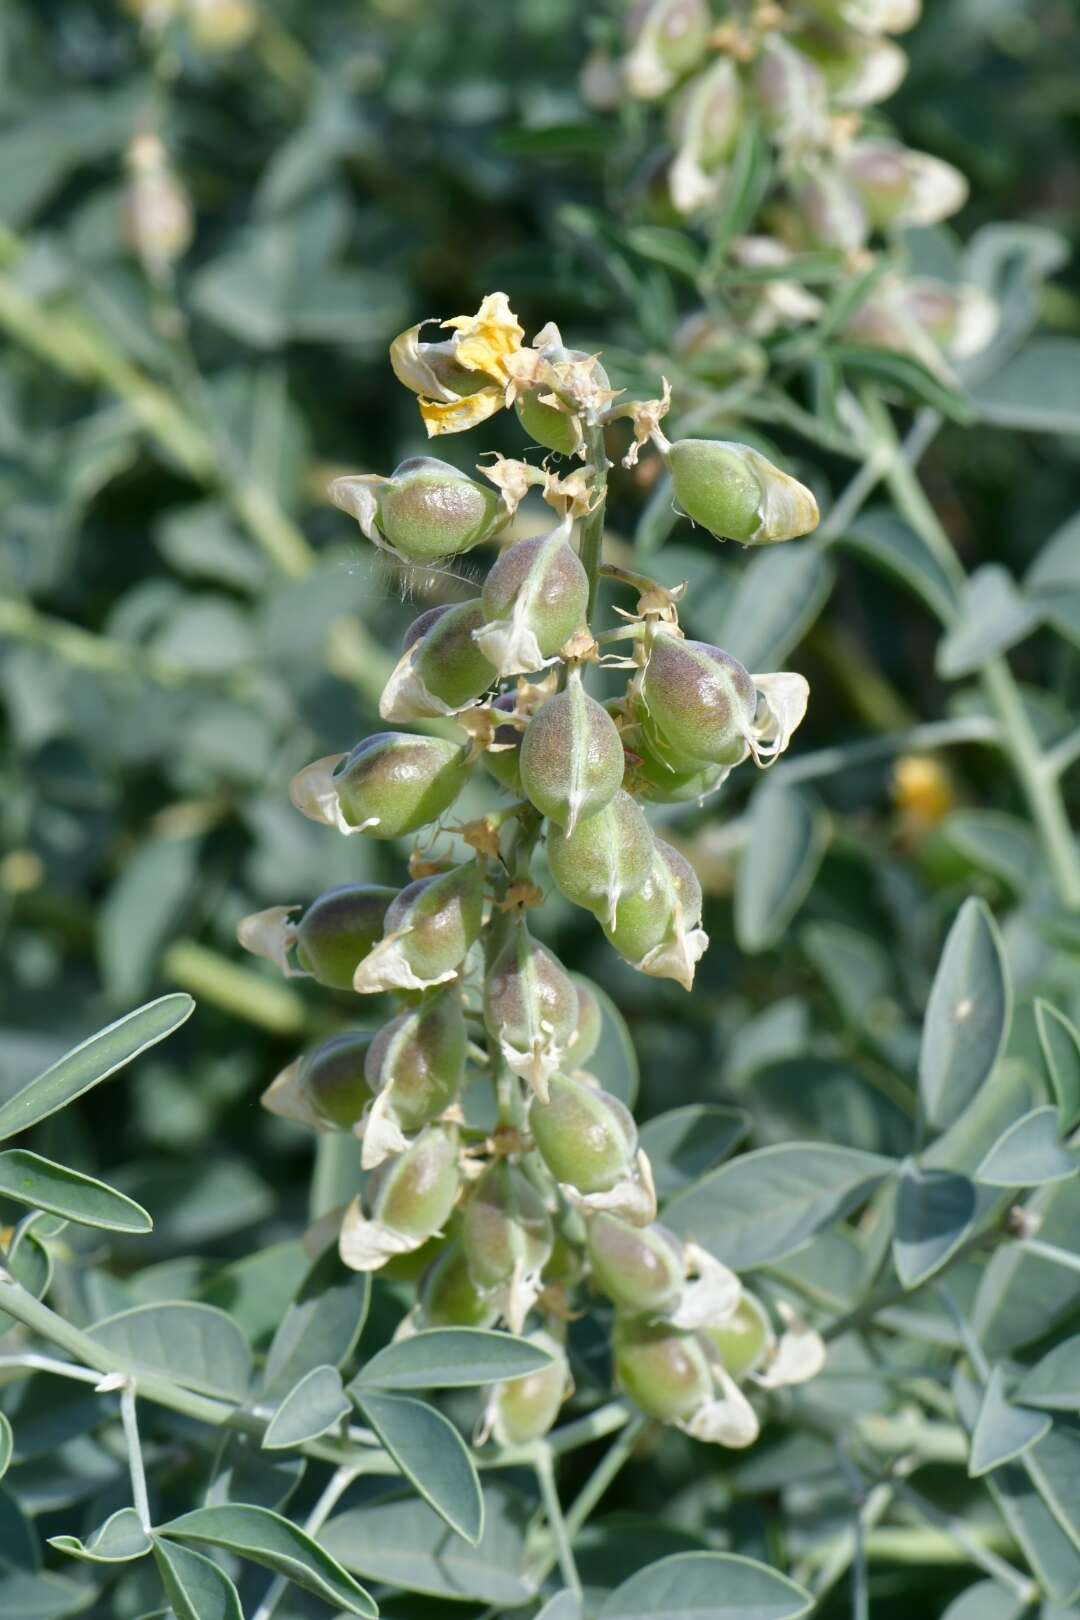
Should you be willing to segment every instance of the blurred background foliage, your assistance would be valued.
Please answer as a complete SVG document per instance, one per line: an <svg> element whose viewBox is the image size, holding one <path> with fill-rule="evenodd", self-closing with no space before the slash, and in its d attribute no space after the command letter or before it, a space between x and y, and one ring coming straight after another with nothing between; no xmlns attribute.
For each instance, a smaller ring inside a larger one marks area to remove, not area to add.
<svg viewBox="0 0 1080 1620"><path fill-rule="evenodd" d="M383 471L424 448L414 400L391 383L386 346L412 321L474 308L486 289L504 288L529 333L554 318L570 342L607 353L615 379L658 385L679 318L696 304L683 275L642 246L641 123L582 105L578 72L611 19L572 0L266 0L239 45L171 25L156 44L114 0L9 0L0 13L0 896L0 1087L5 1095L94 1028L165 988L191 989L198 1014L124 1089L102 1090L54 1130L134 1195L153 1184L157 1228L140 1255L166 1261L194 1250L218 1264L295 1234L306 1213L311 1160L308 1138L257 1108L258 1093L301 1043L356 1016L350 997L282 983L235 948L236 919L282 898L302 902L346 877L397 881L400 852L331 837L289 809L286 783L299 766L375 730L377 697L404 628L420 607L464 592L468 569L405 578L364 544L322 493L335 471ZM607 987L629 1021L642 1068L640 1117L703 1097L751 1107L758 1146L794 1134L901 1152L921 1009L945 924L972 889L1006 906L1041 879L1016 788L996 753L969 744L950 751L929 796L905 788L888 747L817 782L829 846L792 928L783 919L750 955L737 944L732 901L746 782L670 821L707 883L709 951L694 996L620 968L587 919L553 897L539 918L563 958ZM950 159L971 178L971 199L950 230L927 233L921 251L940 257L995 220L1020 221L1058 233L1072 256L1051 249L1033 313L1057 340L1080 341L1080 30L1071 0L934 0L905 45L911 73L886 111L903 140ZM770 647L811 679L812 705L794 754L892 733L951 712L957 689L935 672L932 616L851 551L836 549L835 578L784 606ZM1080 383L1041 417L1051 383L1037 372L1028 385L1037 432L1017 433L1004 415L944 427L923 466L924 482L968 569L998 561L1018 577L1080 505ZM715 640L745 612L735 560L687 523L668 524L642 477L615 474L610 533L647 553L668 583L690 577L689 626ZM190 199L193 239L171 277L149 277L124 237L125 153L147 129L157 132ZM1039 687L1044 737L1066 735L1080 689L1074 639L1045 624L1016 653L1017 676ZM1005 932L1021 987L1048 973L1060 1007L1077 1015L1075 918L1052 963L1028 920ZM829 508L858 461L778 428L773 441ZM781 1473L756 1454L740 1464L762 1557ZM666 1506L687 1443L672 1439L655 1471L627 1480L636 1507ZM971 1576L945 1568L897 1572L902 1612L923 1578L941 1599ZM676 1497L675 1517L695 1530L710 1506L705 1485ZM514 423L502 417L475 442L515 454ZM475 440L458 437L438 452L468 468Z"/></svg>

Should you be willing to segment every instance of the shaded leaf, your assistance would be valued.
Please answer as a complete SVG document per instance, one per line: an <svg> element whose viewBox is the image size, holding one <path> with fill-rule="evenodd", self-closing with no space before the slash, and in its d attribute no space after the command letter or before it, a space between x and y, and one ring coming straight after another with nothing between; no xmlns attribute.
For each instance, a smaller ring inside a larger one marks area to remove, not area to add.
<svg viewBox="0 0 1080 1620"><path fill-rule="evenodd" d="M142 1557L151 1551L152 1543L134 1508L126 1507L113 1514L84 1543L74 1536L62 1535L49 1538L49 1545L82 1561L100 1564L122 1563Z"/></svg>
<svg viewBox="0 0 1080 1620"><path fill-rule="evenodd" d="M1041 849L1029 824L1018 817L992 810L965 809L951 813L941 825L940 831L946 841L977 868L1003 880L1016 894L1024 894L1042 859Z"/></svg>
<svg viewBox="0 0 1080 1620"><path fill-rule="evenodd" d="M456 1429L441 1413L427 1403L406 1397L370 1392L356 1398L359 1408L401 1470L427 1502L456 1533L475 1546L483 1529L483 1500L476 1471L468 1451Z"/></svg>
<svg viewBox="0 0 1080 1620"><path fill-rule="evenodd" d="M0 1479L2 1479L10 1464L13 1451L13 1435L10 1422L5 1414L0 1413Z"/></svg>
<svg viewBox="0 0 1080 1620"><path fill-rule="evenodd" d="M751 670L776 669L815 621L830 593L835 575L832 564L823 552L809 546L782 545L755 551L741 570L734 590L728 598L713 639Z"/></svg>
<svg viewBox="0 0 1080 1620"><path fill-rule="evenodd" d="M1004 1374L1000 1365L994 1367L984 1390L981 1404L972 1434L968 1470L970 1477L978 1477L1014 1459L1033 1445L1047 1433L1052 1420L1045 1414L1010 1404L1004 1393Z"/></svg>
<svg viewBox="0 0 1080 1620"><path fill-rule="evenodd" d="M264 1396L271 1401L292 1390L308 1372L325 1365L338 1367L350 1356L360 1336L369 1311L371 1276L351 1271L342 1264L335 1245L331 1245L314 1262L281 1320L269 1350L263 1377Z"/></svg>
<svg viewBox="0 0 1080 1620"><path fill-rule="evenodd" d="M944 622L950 621L955 611L956 595L952 582L921 536L890 508L875 508L861 514L856 522L837 538L837 542L853 549L913 592Z"/></svg>
<svg viewBox="0 0 1080 1620"><path fill-rule="evenodd" d="M93 1587L77 1583L65 1576L42 1572L34 1572L18 1569L1 1569L0 1574L0 1613L23 1620L64 1620L65 1616L79 1614L94 1602L97 1593Z"/></svg>
<svg viewBox="0 0 1080 1620"><path fill-rule="evenodd" d="M1040 549L1024 579L1025 591L1056 630L1075 644L1080 644L1080 513L1058 530Z"/></svg>
<svg viewBox="0 0 1080 1620"><path fill-rule="evenodd" d="M1016 1391L1016 1399L1039 1408L1080 1413L1080 1335L1066 1340L1052 1349L1026 1373Z"/></svg>
<svg viewBox="0 0 1080 1620"><path fill-rule="evenodd" d="M302 1377L295 1387L283 1398L267 1428L261 1442L263 1450L286 1449L322 1435L335 1426L351 1409L337 1367L325 1365L316 1367Z"/></svg>
<svg viewBox="0 0 1080 1620"><path fill-rule="evenodd" d="M152 1230L153 1223L147 1211L134 1201L94 1178L54 1163L27 1150L13 1149L0 1153L0 1195L84 1225L141 1235Z"/></svg>
<svg viewBox="0 0 1080 1620"><path fill-rule="evenodd" d="M241 1401L247 1393L251 1371L251 1353L245 1338L229 1316L214 1307L196 1303L168 1301L135 1307L99 1321L88 1330L90 1336L122 1360L130 1370L164 1374L184 1386L211 1395L223 1395Z"/></svg>
<svg viewBox="0 0 1080 1620"><path fill-rule="evenodd" d="M1068 1131L1080 1115L1080 1033L1066 1016L1044 1000L1036 999L1034 1006L1040 1046L1060 1111L1062 1125Z"/></svg>
<svg viewBox="0 0 1080 1620"><path fill-rule="evenodd" d="M925 1017L919 1064L920 1102L927 1124L940 1131L962 1113L993 1069L1007 1036L1011 1013L1011 993L1005 961L995 923L983 901L967 899L950 929L934 980Z"/></svg>
<svg viewBox="0 0 1080 1620"><path fill-rule="evenodd" d="M893 1257L898 1276L904 1288L913 1289L942 1268L996 1207L999 1196L990 1190L976 1188L967 1177L947 1170L921 1168L910 1160L903 1167L898 1189Z"/></svg>
<svg viewBox="0 0 1080 1620"><path fill-rule="evenodd" d="M1024 431L1069 434L1080 432L1080 339L1040 336L1033 339L998 370L975 385L972 395L980 420Z"/></svg>
<svg viewBox="0 0 1080 1620"><path fill-rule="evenodd" d="M412 1391L440 1388L477 1386L517 1378L549 1366L552 1357L539 1346L506 1333L466 1328L429 1329L388 1345L367 1362L347 1388L358 1397L368 1390Z"/></svg>
<svg viewBox="0 0 1080 1620"><path fill-rule="evenodd" d="M1040 619L1039 609L1024 597L1005 568L997 564L986 564L976 570L967 580L957 616L938 645L936 663L938 674L946 679L957 679L972 673L993 658L1009 650L1036 628Z"/></svg>
<svg viewBox="0 0 1080 1620"><path fill-rule="evenodd" d="M641 1128L639 1142L649 1159L658 1196L663 1201L686 1189L727 1157L750 1131L750 1117L744 1110L708 1104L690 1104L654 1117Z"/></svg>
<svg viewBox="0 0 1080 1620"><path fill-rule="evenodd" d="M1080 1273L1069 1271L1016 1243L998 1246L985 1266L972 1309L973 1326L988 1356L997 1356L1029 1343L1034 1343L1050 1333L1080 1305ZM1025 1214L1039 1220L1039 1240L1074 1251L1080 1223L1080 1177L1039 1188L1024 1204Z"/></svg>
<svg viewBox="0 0 1080 1620"><path fill-rule="evenodd" d="M177 1620L243 1620L239 1597L235 1587L225 1572L208 1558L182 1545L171 1543L162 1537L155 1536L153 1546L155 1559L164 1588Z"/></svg>
<svg viewBox="0 0 1080 1620"><path fill-rule="evenodd" d="M751 802L746 845L736 875L734 920L737 940L742 950L755 954L778 942L812 885L822 859L828 835L828 817L816 797L804 789L774 784L767 780L756 788Z"/></svg>
<svg viewBox="0 0 1080 1620"><path fill-rule="evenodd" d="M1058 1108L1053 1104L1033 1109L1011 1125L985 1156L976 1172L976 1179L986 1184L1004 1187L1029 1187L1064 1179L1077 1174L1078 1161L1059 1140L1060 1124Z"/></svg>
<svg viewBox="0 0 1080 1620"><path fill-rule="evenodd" d="M708 1552L688 1552L666 1557L633 1575L606 1598L599 1611L599 1620L670 1620L762 1620L794 1620L814 1606L810 1594L778 1572L754 1560L734 1555Z"/></svg>

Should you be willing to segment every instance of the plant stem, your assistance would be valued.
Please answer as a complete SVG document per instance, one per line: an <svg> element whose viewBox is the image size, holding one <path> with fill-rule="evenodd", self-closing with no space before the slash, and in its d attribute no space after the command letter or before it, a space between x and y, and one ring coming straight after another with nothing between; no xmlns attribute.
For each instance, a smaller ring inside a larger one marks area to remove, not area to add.
<svg viewBox="0 0 1080 1620"><path fill-rule="evenodd" d="M608 1450L573 1502L566 1517L567 1525L571 1535L575 1535L588 1519L594 1508L629 1458L646 1424L646 1420L640 1413L631 1415L621 1433Z"/></svg>
<svg viewBox="0 0 1080 1620"><path fill-rule="evenodd" d="M566 1586L580 1598L582 1589L570 1541L570 1537L559 1499L552 1457L549 1448L545 1445L539 1448L535 1456L534 1467L540 1488L549 1530L558 1564Z"/></svg>
<svg viewBox="0 0 1080 1620"><path fill-rule="evenodd" d="M588 462L595 470L593 490L594 505L582 523L580 546L580 559L588 577L589 587L586 614L587 624L591 627L594 614L601 565L609 462L606 455L603 426L585 426L584 435Z"/></svg>
<svg viewBox="0 0 1080 1620"><path fill-rule="evenodd" d="M1024 1250L1069 1270L1080 1272L1080 1256L1034 1238L1021 1240L1020 1247Z"/></svg>
<svg viewBox="0 0 1080 1620"><path fill-rule="evenodd" d="M143 1528L148 1534L152 1526L144 1465L137 1421L135 1384L130 1378L125 1384L120 1397L120 1411L127 1449L134 1507Z"/></svg>

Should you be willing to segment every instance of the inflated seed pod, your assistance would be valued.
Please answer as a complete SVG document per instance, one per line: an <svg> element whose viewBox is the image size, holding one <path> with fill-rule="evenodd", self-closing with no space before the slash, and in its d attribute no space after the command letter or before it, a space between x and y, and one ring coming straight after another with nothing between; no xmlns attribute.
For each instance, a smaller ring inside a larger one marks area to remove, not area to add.
<svg viewBox="0 0 1080 1620"><path fill-rule="evenodd" d="M363 739L349 754L318 760L294 777L289 793L294 806L307 816L348 834L361 833L380 838L396 838L415 831L440 817L456 799L468 777L471 761L469 748L441 738L413 736L394 732L380 732Z"/></svg>
<svg viewBox="0 0 1080 1620"><path fill-rule="evenodd" d="M568 542L568 527L561 525L547 535L518 541L501 554L484 581L482 601L487 622L475 632L476 643L501 677L540 670L584 623L588 599L588 579L582 564Z"/></svg>
<svg viewBox="0 0 1080 1620"><path fill-rule="evenodd" d="M813 530L819 520L818 504L810 490L775 466L753 448L737 442L685 438L672 443L665 455L676 501L686 515L718 538L733 539L745 545L774 543L798 537Z"/></svg>
<svg viewBox="0 0 1080 1620"><path fill-rule="evenodd" d="M907 73L907 57L904 51L892 41L843 29L819 28L800 35L799 46L823 71L833 103L846 108L862 108L886 101L898 88Z"/></svg>
<svg viewBox="0 0 1080 1620"><path fill-rule="evenodd" d="M668 176L673 205L682 213L690 213L713 202L720 193L724 176L723 166L732 153L741 126L743 95L739 71L733 60L722 56L709 68L691 80L674 104L670 124L677 151Z"/></svg>
<svg viewBox="0 0 1080 1620"><path fill-rule="evenodd" d="M472 703L497 680L494 669L478 647L473 633L484 624L484 616L480 598L423 614L420 621L428 621L417 634L407 633L405 648L380 697L379 712L383 719L398 721L455 714Z"/></svg>
<svg viewBox="0 0 1080 1620"><path fill-rule="evenodd" d="M632 965L649 976L673 979L688 990L692 988L695 966L708 945L708 937L700 927L702 900L701 886L689 862L676 849L657 838L651 872L642 887L622 903L615 925L604 929L610 944Z"/></svg>
<svg viewBox="0 0 1080 1620"><path fill-rule="evenodd" d="M589 980L577 973L570 975L578 993L578 1018L573 1037L564 1055L564 1063L569 1070L581 1067L588 1062L598 1047L603 1029L603 1012L594 987Z"/></svg>
<svg viewBox="0 0 1080 1620"><path fill-rule="evenodd" d="M528 1335L528 1342L542 1346L552 1357L552 1362L539 1371L496 1385L490 1394L485 1426L502 1446L525 1445L539 1439L551 1429L568 1392L569 1376L565 1353L555 1339L543 1329Z"/></svg>
<svg viewBox="0 0 1080 1620"><path fill-rule="evenodd" d="M695 1336L641 1316L618 1316L613 1335L613 1359L617 1383L642 1412L663 1422L685 1421L709 1401L712 1393L712 1380L705 1352Z"/></svg>
<svg viewBox="0 0 1080 1620"><path fill-rule="evenodd" d="M496 746L486 750L482 756L484 767L500 786L519 797L523 792L520 774L520 747L524 732L517 726L507 723L496 725L492 740ZM512 714L517 704L517 698L515 693L504 693L494 700L492 709Z"/></svg>
<svg viewBox="0 0 1080 1620"><path fill-rule="evenodd" d="M531 802L552 821L571 832L579 821L594 816L613 800L621 784L624 770L623 748L617 728L605 708L585 692L580 669L573 668L564 690L549 698L530 720L521 742L519 765L522 785Z"/></svg>
<svg viewBox="0 0 1080 1620"><path fill-rule="evenodd" d="M369 1032L342 1032L306 1052L281 1072L263 1094L261 1100L264 1107L282 1117L321 1130L333 1129L347 1131L354 1128L373 1098L365 1073L366 1054L372 1038Z"/></svg>
<svg viewBox="0 0 1080 1620"><path fill-rule="evenodd" d="M828 93L825 78L819 67L778 32L773 31L765 35L753 69L753 83L764 127L780 147L796 150L817 145L828 130Z"/></svg>
<svg viewBox="0 0 1080 1620"><path fill-rule="evenodd" d="M356 966L382 935L386 910L398 891L384 886L355 883L337 886L318 897L305 911L294 931L296 963L322 984L337 989L350 989Z"/></svg>
<svg viewBox="0 0 1080 1620"><path fill-rule="evenodd" d="M631 10L628 21L631 48L623 64L623 77L630 94L642 99L654 99L662 95L695 66L705 53L712 24L712 16L707 0L643 0Z"/></svg>
<svg viewBox="0 0 1080 1620"><path fill-rule="evenodd" d="M635 706L644 744L660 761L669 760L676 771L689 771L697 762L729 766L739 762L747 752L747 739L757 711L757 691L750 675L736 659L715 646L662 633L653 640L640 680Z"/></svg>
<svg viewBox="0 0 1080 1620"><path fill-rule="evenodd" d="M338 1241L342 1262L358 1271L375 1271L394 1256L415 1250L439 1232L452 1211L460 1186L457 1131L451 1126L436 1124L426 1126L402 1154L383 1163L370 1177L367 1195L370 1217L365 1216L359 1199L353 1201L346 1212Z"/></svg>
<svg viewBox="0 0 1080 1620"><path fill-rule="evenodd" d="M373 475L345 476L333 481L328 492L333 503L356 518L367 537L407 562L429 563L467 551L501 529L508 515L496 492L436 457L422 456L405 459L389 478Z"/></svg>
<svg viewBox="0 0 1080 1620"><path fill-rule="evenodd" d="M773 1330L763 1306L754 1295L744 1290L736 1310L723 1325L706 1327L702 1332L709 1352L714 1354L729 1375L737 1381L760 1367L774 1338Z"/></svg>
<svg viewBox="0 0 1080 1620"><path fill-rule="evenodd" d="M880 229L926 227L944 220L963 206L968 194L967 180L955 167L929 154L911 150L897 142L882 138L855 141L843 155L844 173L862 201L874 226Z"/></svg>
<svg viewBox="0 0 1080 1620"><path fill-rule="evenodd" d="M550 825L546 848L550 872L559 891L573 903L591 911L603 921L613 926L622 900L640 890L650 872L653 858L653 836L644 815L630 795L621 789L600 812L578 822L572 830Z"/></svg>
<svg viewBox="0 0 1080 1620"><path fill-rule="evenodd" d="M472 1278L478 1287L489 1291L514 1282L515 1276L538 1278L551 1253L553 1237L551 1219L540 1194L520 1169L504 1160L491 1165L472 1189L462 1216L462 1241Z"/></svg>
<svg viewBox="0 0 1080 1620"><path fill-rule="evenodd" d="M582 1194L605 1193L632 1173L637 1142L636 1127L628 1110L617 1098L577 1079L561 1074L551 1077L547 1102L534 1096L529 1111L529 1123L535 1145L550 1173L559 1183L573 1187Z"/></svg>
<svg viewBox="0 0 1080 1620"><path fill-rule="evenodd" d="M515 409L523 429L537 443L559 454L569 456L577 450L583 440L577 418L571 413L544 401L544 395L551 395L551 386L546 382L517 393ZM584 351L570 349L563 345L555 327L545 328L545 335L551 334L556 341L535 344L543 361L554 366L580 365L593 358ZM598 389L606 389L609 385L608 377L599 361L593 360L591 375Z"/></svg>
<svg viewBox="0 0 1080 1620"><path fill-rule="evenodd" d="M389 1092L391 1110L402 1131L412 1133L446 1110L457 1097L464 1079L467 1037L465 1020L459 994L453 989L427 996L416 1006L398 1015L373 1036L366 1058L365 1075L374 1094Z"/></svg>
<svg viewBox="0 0 1080 1620"><path fill-rule="evenodd" d="M527 1080L540 1096L546 1096L549 1078L560 1067L577 1028L579 1004L576 986L555 956L532 937L523 919L512 924L508 936L489 966L484 983L484 1020L489 1035L497 1044L510 1070Z"/></svg>
<svg viewBox="0 0 1080 1620"><path fill-rule="evenodd" d="M464 1249L459 1241L447 1245L424 1272L418 1288L419 1320L427 1328L458 1326L469 1327L490 1327L497 1318L497 1308L474 1284Z"/></svg>
<svg viewBox="0 0 1080 1620"><path fill-rule="evenodd" d="M352 979L353 988L362 994L395 989L426 989L455 977L480 932L483 918L484 874L479 862L468 861L434 876L416 880L394 897L384 916L383 938L358 965Z"/></svg>
<svg viewBox="0 0 1080 1620"><path fill-rule="evenodd" d="M834 248L850 254L865 245L871 229L871 220L858 190L846 175L831 163L817 161L803 165L793 178L790 187L792 201L806 247Z"/></svg>
<svg viewBox="0 0 1080 1620"><path fill-rule="evenodd" d="M684 1278L684 1264L681 1247L677 1239L660 1225L637 1226L602 1211L588 1221L587 1252L594 1281L617 1307L630 1313L661 1314L678 1301Z"/></svg>

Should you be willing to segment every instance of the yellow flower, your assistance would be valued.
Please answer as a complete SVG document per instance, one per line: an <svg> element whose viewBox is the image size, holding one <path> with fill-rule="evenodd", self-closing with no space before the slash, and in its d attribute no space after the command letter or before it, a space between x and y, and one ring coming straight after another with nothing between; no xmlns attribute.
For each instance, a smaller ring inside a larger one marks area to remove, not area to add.
<svg viewBox="0 0 1080 1620"><path fill-rule="evenodd" d="M425 321L401 334L390 347L391 366L400 381L419 395L420 412L429 436L463 431L483 421L514 400L515 382L507 360L521 352L524 332L513 313L505 293L497 292L486 295L475 315L459 315L440 324L454 336L436 344L418 339Z"/></svg>
<svg viewBox="0 0 1080 1620"><path fill-rule="evenodd" d="M893 773L892 788L894 799L903 818L912 830L927 831L944 818L952 808L954 801L953 789L948 774L936 760L928 756L906 755L897 760Z"/></svg>

